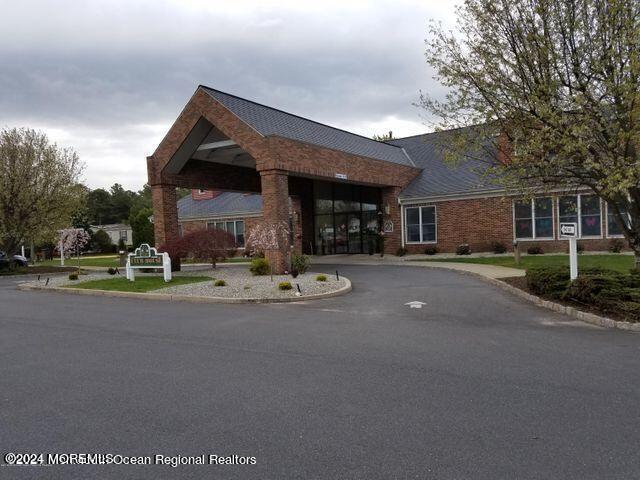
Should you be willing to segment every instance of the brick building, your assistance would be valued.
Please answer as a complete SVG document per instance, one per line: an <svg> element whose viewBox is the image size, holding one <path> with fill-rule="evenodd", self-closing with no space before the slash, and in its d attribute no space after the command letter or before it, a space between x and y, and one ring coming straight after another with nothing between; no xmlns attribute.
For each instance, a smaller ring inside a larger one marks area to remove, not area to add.
<svg viewBox="0 0 640 480"><path fill-rule="evenodd" d="M401 245L413 253L422 253L427 246L436 246L440 252L452 252L460 243L468 243L473 251L489 251L497 241L510 249L514 240L527 244L536 243L546 251L564 251L567 243L559 239L558 225L561 220L579 224L580 239L585 249L605 249L613 238L620 237L620 229L598 198L584 193L555 194L526 201L508 195L482 173L483 162L468 162L452 167L446 164L443 153L447 132L434 133L380 142L200 85L152 156L147 159L149 182L152 188L156 242L160 244L179 235L181 229L211 227L233 229L234 235L241 229L243 238L256 222L287 222L292 228L292 244L265 253L278 272L287 269L291 249L316 254L367 253L375 249L378 231L384 232L384 251L394 254ZM193 194L178 207L175 187L193 188ZM255 202L252 212L238 210L239 204L250 199ZM205 214L205 204L215 210Z"/></svg>

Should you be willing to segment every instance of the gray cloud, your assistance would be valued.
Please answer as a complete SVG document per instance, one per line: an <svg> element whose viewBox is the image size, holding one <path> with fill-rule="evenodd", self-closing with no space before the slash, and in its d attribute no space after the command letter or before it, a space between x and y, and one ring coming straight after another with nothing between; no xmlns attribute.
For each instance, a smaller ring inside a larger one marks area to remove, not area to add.
<svg viewBox="0 0 640 480"><path fill-rule="evenodd" d="M200 83L369 136L391 129L400 136L424 131L419 110L413 106L421 89L437 94L442 91L433 81L423 58L424 42L429 18L451 19L452 6L407 0L367 2L243 2L179 1L45 2L13 2L4 8L0 23L0 126L26 125L41 128L59 143L76 147L87 165L86 180L91 187L107 185L117 181L130 188L139 188L146 180L144 156L150 154L195 89Z"/></svg>

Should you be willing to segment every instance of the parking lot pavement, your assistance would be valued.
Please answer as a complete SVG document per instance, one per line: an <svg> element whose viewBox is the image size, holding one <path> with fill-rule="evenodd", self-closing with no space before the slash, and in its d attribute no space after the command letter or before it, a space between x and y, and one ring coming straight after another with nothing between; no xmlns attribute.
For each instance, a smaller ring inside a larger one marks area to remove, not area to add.
<svg viewBox="0 0 640 480"><path fill-rule="evenodd" d="M346 296L297 304L249 305L220 305L158 302L14 290L16 279L0 278L0 455L8 452L93 453L135 455L194 456L204 454L255 456L256 465L98 466L0 467L0 478L267 478L608 479L639 478L640 403L640 335L596 328L531 305L473 277L443 270L386 266L323 266L317 268L333 274L336 268L353 281L354 291ZM424 303L420 309L405 304L415 301Z"/></svg>

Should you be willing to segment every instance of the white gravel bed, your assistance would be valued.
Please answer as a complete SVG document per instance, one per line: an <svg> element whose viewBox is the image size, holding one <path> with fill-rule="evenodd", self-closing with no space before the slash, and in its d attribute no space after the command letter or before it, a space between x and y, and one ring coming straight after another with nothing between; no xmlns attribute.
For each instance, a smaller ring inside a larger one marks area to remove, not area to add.
<svg viewBox="0 0 640 480"><path fill-rule="evenodd" d="M179 276L206 276L211 277L211 281L168 287L154 290L150 293L192 296L219 297L237 299L272 299L303 298L307 296L333 292L345 286L347 282L342 277L338 281L334 275L324 274L328 279L323 282L315 280L320 273L307 272L294 279L291 275L253 276L246 265L237 265L213 269L174 272L174 277ZM31 285L42 287L63 287L67 286L71 287L87 281L112 278L125 277L124 268L119 275L110 275L105 271L92 271L86 274L80 275L78 280L68 280L68 274L62 275L50 276L46 285L47 275L42 275L40 281L25 282ZM288 280L292 286L292 290L279 290L278 283ZM149 274L136 271L136 277L149 276L161 276L161 272ZM225 280L226 286L214 286L215 280ZM302 295L296 295L298 284Z"/></svg>
<svg viewBox="0 0 640 480"><path fill-rule="evenodd" d="M212 281L169 287L154 291L154 293L194 296L255 299L286 298L297 297L297 283L300 287L302 297L306 296L333 292L345 286L347 282L343 279L337 280L335 275L326 275L328 281L322 282L316 280L317 273L308 272L300 275L294 279L291 275L253 276L246 266L238 266L213 269L203 271L193 272L194 274L212 276ZM284 281L291 282L293 290L278 290L278 284ZM222 280L226 281L226 286L214 286L214 280Z"/></svg>

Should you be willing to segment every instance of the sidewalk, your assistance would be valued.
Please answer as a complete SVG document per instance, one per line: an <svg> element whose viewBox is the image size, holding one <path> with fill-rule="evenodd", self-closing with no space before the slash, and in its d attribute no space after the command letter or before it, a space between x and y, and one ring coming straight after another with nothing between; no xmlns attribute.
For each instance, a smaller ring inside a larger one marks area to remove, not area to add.
<svg viewBox="0 0 640 480"><path fill-rule="evenodd" d="M360 254L348 255L342 254L340 255L334 255L312 256L311 263L317 265L327 264L344 265L387 265L413 267L440 268L470 273L480 275L488 278L495 279L510 277L521 277L525 275L525 270L501 266L467 263L422 261L408 261L401 257L390 255L385 256Z"/></svg>

